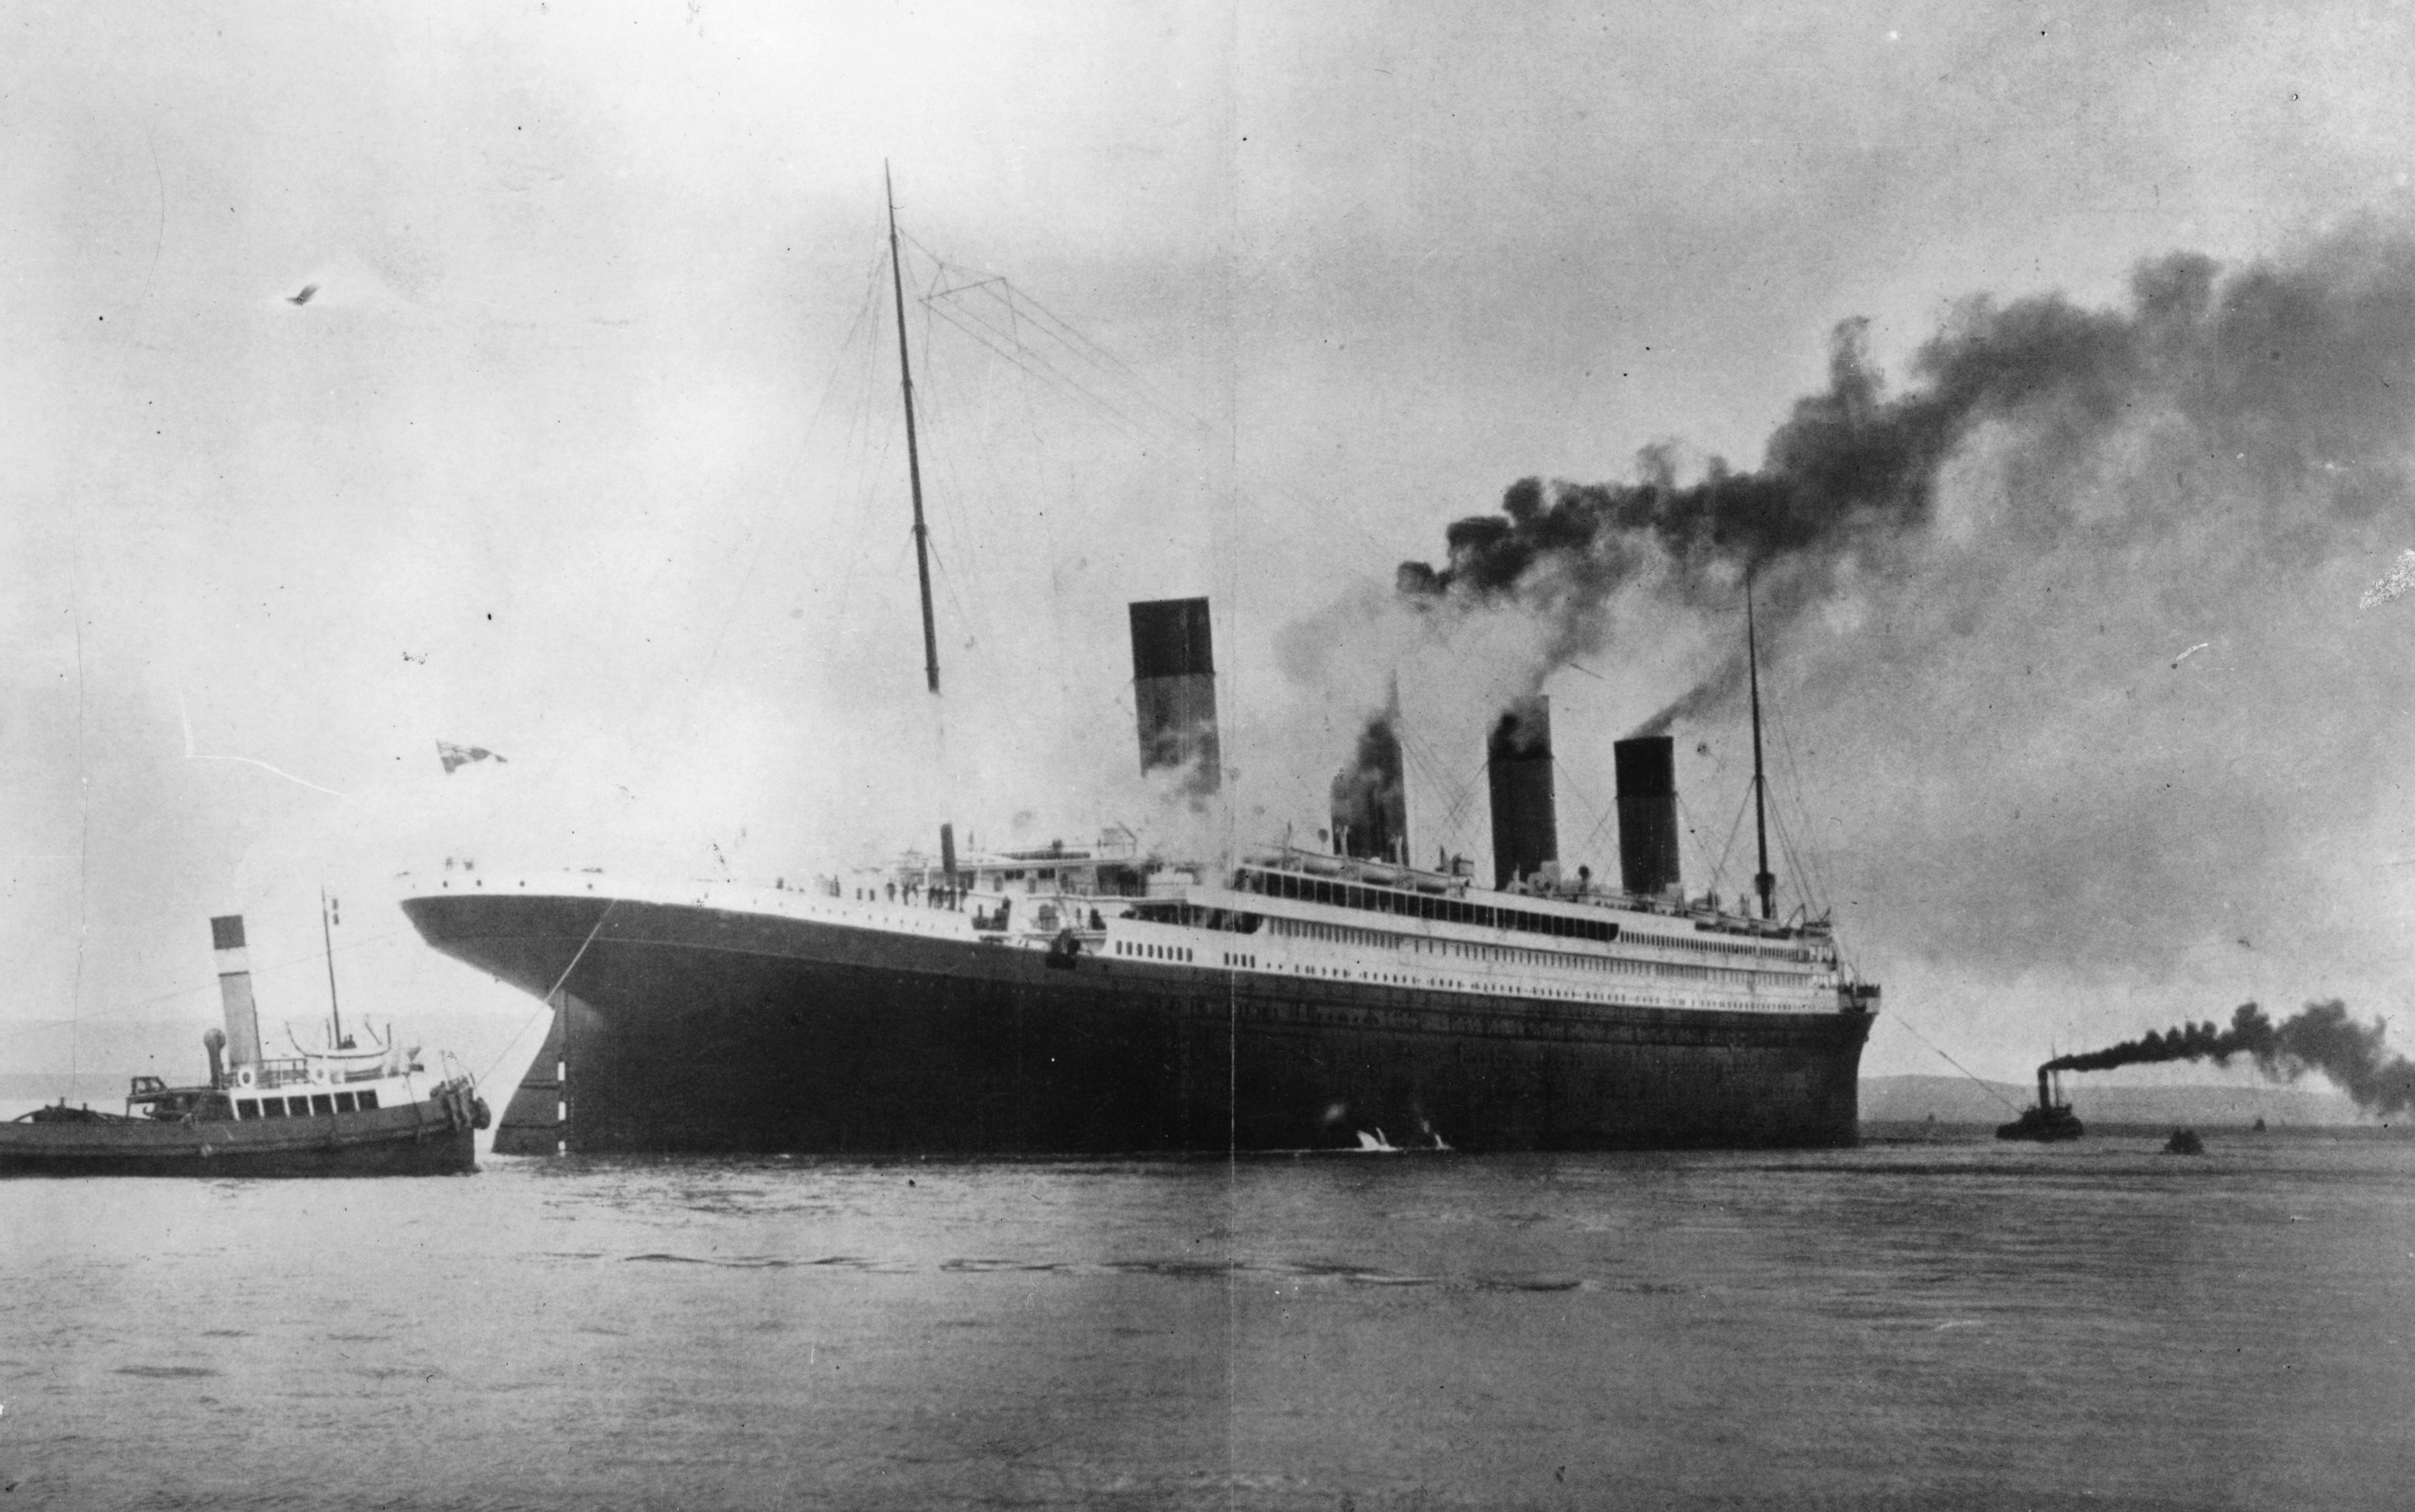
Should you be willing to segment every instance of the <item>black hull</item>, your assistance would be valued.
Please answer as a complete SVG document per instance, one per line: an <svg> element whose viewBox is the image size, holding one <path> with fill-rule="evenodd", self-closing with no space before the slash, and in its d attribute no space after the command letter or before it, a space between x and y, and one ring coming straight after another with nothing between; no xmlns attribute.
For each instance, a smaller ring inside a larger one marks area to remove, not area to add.
<svg viewBox="0 0 2415 1512"><path fill-rule="evenodd" d="M2044 1143L2055 1143L2077 1140L2084 1136L2084 1126L2065 1106L2055 1105L2024 1109L2016 1120L1997 1127L1996 1136L1999 1140Z"/></svg>
<svg viewBox="0 0 2415 1512"><path fill-rule="evenodd" d="M1378 1132L1392 1145L1481 1150L1852 1145L1858 1063L1869 1015L1683 1011L1504 998L1085 956L1062 970L1041 952L695 906L491 893L412 898L403 907L430 945L540 996L562 984L554 1035L497 1132L499 1152L1132 1153L1353 1147Z"/></svg>
<svg viewBox="0 0 2415 1512"><path fill-rule="evenodd" d="M449 1175L475 1171L473 1119L466 1091L458 1099L368 1112L303 1118L234 1122L0 1123L0 1176L336 1177Z"/></svg>

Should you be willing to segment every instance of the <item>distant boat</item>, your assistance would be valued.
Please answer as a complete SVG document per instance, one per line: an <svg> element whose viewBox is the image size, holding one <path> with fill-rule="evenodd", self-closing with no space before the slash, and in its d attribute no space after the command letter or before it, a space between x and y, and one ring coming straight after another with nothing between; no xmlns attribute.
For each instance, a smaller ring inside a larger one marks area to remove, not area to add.
<svg viewBox="0 0 2415 1512"><path fill-rule="evenodd" d="M364 1028L365 1046L347 1035L331 1010L327 1047L274 1059L262 1055L241 917L212 920L227 1026L202 1038L211 1069L205 1085L171 1085L157 1076L133 1077L123 1115L56 1103L0 1125L0 1175L338 1176L446 1174L474 1170L473 1130L487 1127L489 1113L467 1074L437 1077L389 1032L382 1044Z"/></svg>
<svg viewBox="0 0 2415 1512"><path fill-rule="evenodd" d="M2038 1103L2022 1111L2017 1119L1997 1127L1997 1139L2048 1143L2077 1140L2084 1136L2084 1127L2067 1102L2058 1100L2053 1094L2050 1072L2042 1066L2038 1071Z"/></svg>

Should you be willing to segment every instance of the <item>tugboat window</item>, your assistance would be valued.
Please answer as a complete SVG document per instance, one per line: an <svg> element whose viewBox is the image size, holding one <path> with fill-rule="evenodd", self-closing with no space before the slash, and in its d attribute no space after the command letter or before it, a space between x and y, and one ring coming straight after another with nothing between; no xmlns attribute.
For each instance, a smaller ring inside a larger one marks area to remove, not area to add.
<svg viewBox="0 0 2415 1512"><path fill-rule="evenodd" d="M311 1112L321 1115L331 1115L334 1111L332 1097L327 1094L317 1094L310 1097Z"/></svg>
<svg viewBox="0 0 2415 1512"><path fill-rule="evenodd" d="M238 1100L237 1105L238 1119L257 1119L260 1115L260 1105L257 1100Z"/></svg>
<svg viewBox="0 0 2415 1512"><path fill-rule="evenodd" d="M266 1098L262 1100L262 1116L272 1118L282 1118L285 1113L284 1104L282 1098Z"/></svg>
<svg viewBox="0 0 2415 1512"><path fill-rule="evenodd" d="M355 1096L352 1091L335 1093L335 1103L336 1111L340 1113L356 1111Z"/></svg>
<svg viewBox="0 0 2415 1512"><path fill-rule="evenodd" d="M362 1089L358 1095L358 1106L360 1111L375 1111L378 1106L378 1095L374 1089Z"/></svg>

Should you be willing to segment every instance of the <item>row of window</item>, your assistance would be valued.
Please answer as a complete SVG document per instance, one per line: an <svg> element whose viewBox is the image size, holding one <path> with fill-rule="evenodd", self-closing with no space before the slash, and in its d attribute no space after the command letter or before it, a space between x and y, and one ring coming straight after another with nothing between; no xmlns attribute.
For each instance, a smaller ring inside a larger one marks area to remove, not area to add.
<svg viewBox="0 0 2415 1512"><path fill-rule="evenodd" d="M1113 953L1144 958L1188 962L1194 960L1193 951L1187 947L1162 946L1129 941L1116 941ZM1229 967L1255 968L1258 964L1255 955L1227 951L1222 953L1222 965Z"/></svg>
<svg viewBox="0 0 2415 1512"><path fill-rule="evenodd" d="M1150 944L1129 941L1116 941L1114 953L1146 958L1187 962L1193 960L1193 953L1191 948Z"/></svg>
<svg viewBox="0 0 2415 1512"><path fill-rule="evenodd" d="M1350 927L1302 921L1279 919L1273 921L1273 932L1279 935L1378 949L1396 949L1408 941L1408 937Z"/></svg>
<svg viewBox="0 0 2415 1512"><path fill-rule="evenodd" d="M1670 936L1654 933L1630 932L1628 937L1632 942L1674 950L1730 955L1748 954L1773 960L1808 962L1812 955L1807 948L1757 944L1712 936Z"/></svg>
<svg viewBox="0 0 2415 1512"><path fill-rule="evenodd" d="M1267 895L1341 906L1389 912L1410 917L1604 942L1617 940L1620 926L1613 921L1566 917L1467 902L1463 899L1402 891L1315 878L1288 872L1243 868L1237 880L1239 889Z"/></svg>
<svg viewBox="0 0 2415 1512"><path fill-rule="evenodd" d="M1550 998L1581 1002L1630 1004L1655 1007L1712 1009L1768 1012L1769 1005L1748 998L1692 998L1672 999L1664 994L1632 993L1576 989L1542 984L1522 984L1514 989L1515 996L1531 998ZM1447 989L1497 995L1507 991L1503 983L1471 981L1442 978L1418 979L1392 974L1305 965L1290 967L1295 973L1315 978ZM1663 970L1704 974L1707 968L1664 966Z"/></svg>
<svg viewBox="0 0 2415 1512"><path fill-rule="evenodd" d="M373 1111L379 1106L377 1092L373 1089L280 1098L238 1099L235 1103L237 1118L244 1119L299 1117L361 1111Z"/></svg>
<svg viewBox="0 0 2415 1512"><path fill-rule="evenodd" d="M1621 938L1619 924L1612 921L1565 917L1418 893L1330 881L1292 873L1244 868L1237 880L1241 891L1332 906L1390 912L1411 917L1608 943ZM1676 950L1729 955L1752 955L1768 959L1808 961L1810 957L1807 949L1714 936L1629 934L1628 938Z"/></svg>
<svg viewBox="0 0 2415 1512"><path fill-rule="evenodd" d="M1453 953L1484 958L1567 964L1582 961L1603 968L1749 984L1752 973L1737 970L1641 962L1613 962L1441 941ZM1754 1010L1767 1007L1749 999L1708 998L1681 1005L1653 995L1579 990L1544 984L1528 984L1518 989L1521 996L1580 1001L1626 1003ZM1288 968L1303 976L1410 986L1420 985L1420 979L1402 975L1302 964ZM1364 935L1368 943L1390 939L1336 926L1276 920L1275 932L1319 938L1344 939ZM1117 940L1114 953L1144 958L1188 961L1193 957L1186 948ZM1499 992L1501 984L1431 978L1422 981L1424 986L1480 992ZM1255 955L1226 951L1222 964L1231 967L1257 968Z"/></svg>
<svg viewBox="0 0 2415 1512"><path fill-rule="evenodd" d="M1377 949L1406 949L1421 953L1615 974L1643 975L1752 985L1754 973L1744 969L1615 958L1398 936L1343 926L1292 920L1275 920L1272 930L1279 935ZM1800 980L1798 973L1768 973L1774 986Z"/></svg>

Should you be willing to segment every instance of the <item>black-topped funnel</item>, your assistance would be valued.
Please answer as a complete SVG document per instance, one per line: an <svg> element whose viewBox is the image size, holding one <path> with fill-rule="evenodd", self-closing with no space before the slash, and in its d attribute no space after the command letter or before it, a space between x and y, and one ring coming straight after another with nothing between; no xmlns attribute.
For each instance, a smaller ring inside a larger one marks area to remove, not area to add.
<svg viewBox="0 0 2415 1512"><path fill-rule="evenodd" d="M1636 895L1657 895L1680 884L1679 831L1673 772L1673 740L1666 736L1645 736L1616 741L1613 748L1623 889Z"/></svg>

